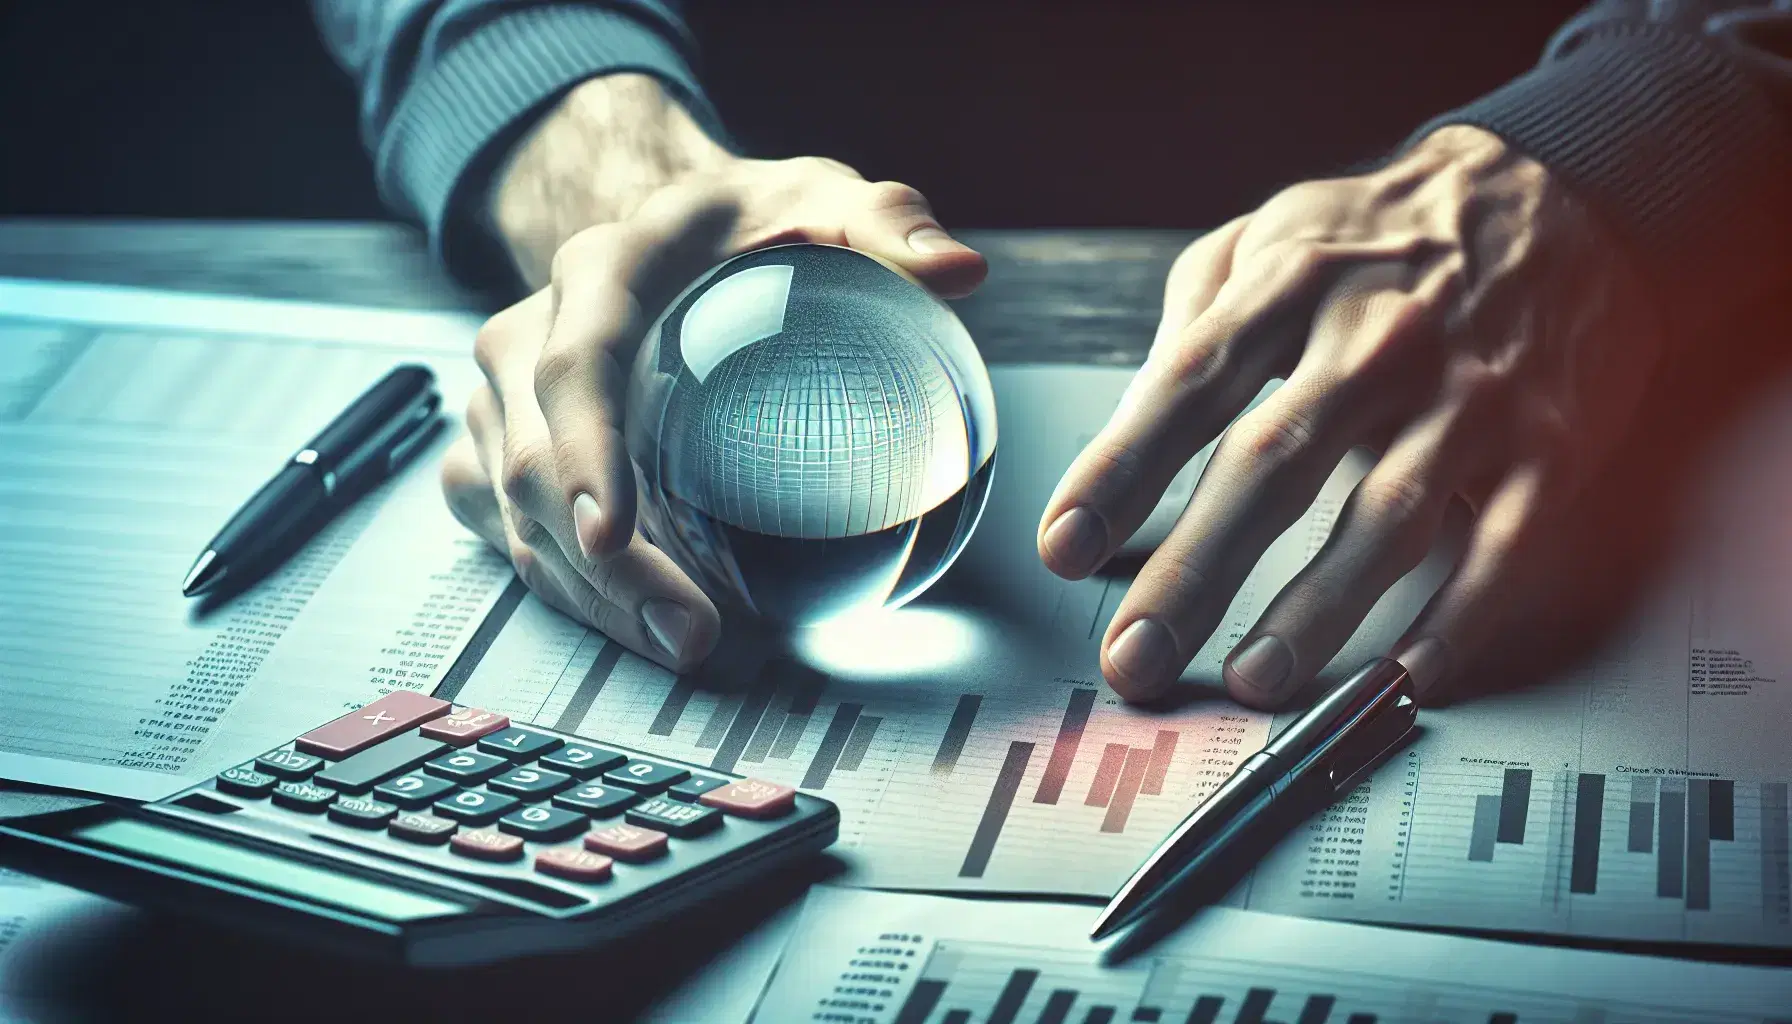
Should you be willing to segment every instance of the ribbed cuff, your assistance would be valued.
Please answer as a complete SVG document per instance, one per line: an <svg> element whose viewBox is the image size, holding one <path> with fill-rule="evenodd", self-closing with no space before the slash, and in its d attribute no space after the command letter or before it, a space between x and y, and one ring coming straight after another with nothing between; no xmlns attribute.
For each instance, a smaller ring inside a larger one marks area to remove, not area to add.
<svg viewBox="0 0 1792 1024"><path fill-rule="evenodd" d="M1786 278L1792 259L1792 145L1787 126L1769 103L1717 46L1662 26L1628 25L1602 30L1486 97L1428 123L1413 139L1449 124L1469 124L1492 132L1553 170L1631 244L1676 334L1695 334Z"/></svg>
<svg viewBox="0 0 1792 1024"><path fill-rule="evenodd" d="M395 111L375 158L379 183L388 203L422 222L440 259L462 280L487 285L515 280L506 258L478 220L495 165L536 115L582 81L605 74L635 72L656 75L705 130L721 140L719 119L705 98L674 31L658 29L624 12L595 6L547 5L519 8L497 16L467 34L412 83Z"/></svg>

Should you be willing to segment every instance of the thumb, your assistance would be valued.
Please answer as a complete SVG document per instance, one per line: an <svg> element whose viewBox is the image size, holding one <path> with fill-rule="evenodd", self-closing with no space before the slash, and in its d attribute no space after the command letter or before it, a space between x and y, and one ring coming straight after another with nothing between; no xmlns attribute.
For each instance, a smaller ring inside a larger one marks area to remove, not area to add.
<svg viewBox="0 0 1792 1024"><path fill-rule="evenodd" d="M895 264L942 297L955 298L970 294L987 276L987 262L981 254L952 238L937 222L924 195L911 187L895 181L857 184L851 210L843 221L847 245Z"/></svg>

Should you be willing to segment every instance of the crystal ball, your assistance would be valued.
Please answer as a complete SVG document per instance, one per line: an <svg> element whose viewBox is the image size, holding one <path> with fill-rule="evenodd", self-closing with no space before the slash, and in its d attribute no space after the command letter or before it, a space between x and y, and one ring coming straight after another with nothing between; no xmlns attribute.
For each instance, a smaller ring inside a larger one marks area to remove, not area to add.
<svg viewBox="0 0 1792 1024"><path fill-rule="evenodd" d="M983 510L992 477L997 434L993 395L984 363L963 324L944 303L892 265L848 248L796 243L747 252L712 268L678 296L647 332L632 367L624 432L641 491L639 517L644 532L714 598L775 622L804 625L849 612L898 606L916 597L942 575L964 548Z"/></svg>

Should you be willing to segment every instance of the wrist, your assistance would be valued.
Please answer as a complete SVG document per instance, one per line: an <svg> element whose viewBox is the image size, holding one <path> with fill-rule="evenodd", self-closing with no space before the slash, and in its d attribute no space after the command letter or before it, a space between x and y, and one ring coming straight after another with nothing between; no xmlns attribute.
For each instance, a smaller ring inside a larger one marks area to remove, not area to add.
<svg viewBox="0 0 1792 1024"><path fill-rule="evenodd" d="M530 288L545 282L554 252L572 235L591 225L625 219L652 193L688 177L713 173L735 157L709 136L655 77L627 72L590 79L573 88L520 139L494 178L487 204L488 223Z"/></svg>

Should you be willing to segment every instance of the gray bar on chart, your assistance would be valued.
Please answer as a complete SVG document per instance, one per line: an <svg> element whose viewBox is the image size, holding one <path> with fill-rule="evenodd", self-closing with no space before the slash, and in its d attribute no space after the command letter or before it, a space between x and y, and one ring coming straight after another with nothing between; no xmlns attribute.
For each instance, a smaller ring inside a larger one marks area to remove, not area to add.
<svg viewBox="0 0 1792 1024"><path fill-rule="evenodd" d="M1372 1013L1358 1012L1349 1015L1346 1019L1345 1024L1377 1024L1377 1015ZM1490 1018L1490 1024L1497 1024L1499 1023ZM1516 1024L1515 1020L1506 1024Z"/></svg>
<svg viewBox="0 0 1792 1024"><path fill-rule="evenodd" d="M1156 735L1151 757L1146 774L1140 788L1141 794L1158 795L1162 793L1177 744L1179 736L1177 732L1169 730L1159 730Z"/></svg>
<svg viewBox="0 0 1792 1024"><path fill-rule="evenodd" d="M1264 1017L1275 997L1275 990L1262 988L1249 988L1235 1019L1235 1024L1264 1024Z"/></svg>
<svg viewBox="0 0 1792 1024"><path fill-rule="evenodd" d="M855 703L841 703L838 707L801 783L801 788L818 789L824 787L835 767L862 710L862 705Z"/></svg>
<svg viewBox="0 0 1792 1024"><path fill-rule="evenodd" d="M1306 1001L1300 1014L1296 1019L1296 1024L1325 1024L1329 1017L1335 1002L1335 997L1328 995L1310 995Z"/></svg>
<svg viewBox="0 0 1792 1024"><path fill-rule="evenodd" d="M958 874L962 877L982 877L1018 791L1027 766L1034 749L1034 743L1014 741L1010 746L1003 765L992 788L990 796Z"/></svg>
<svg viewBox="0 0 1792 1024"><path fill-rule="evenodd" d="M810 667L795 663L788 663L790 675L795 681L789 708L776 739L769 752L770 758L787 759L792 757L818 704L828 678Z"/></svg>
<svg viewBox="0 0 1792 1024"><path fill-rule="evenodd" d="M1685 885L1685 905L1687 910L1710 910L1710 792L1709 779L1689 779L1687 783Z"/></svg>
<svg viewBox="0 0 1792 1024"><path fill-rule="evenodd" d="M715 749L726 735L730 724L744 701L744 695L737 693L724 696L712 711L696 743L699 749Z"/></svg>
<svg viewBox="0 0 1792 1024"><path fill-rule="evenodd" d="M1520 844L1524 842L1532 780L1531 769L1508 769L1504 771L1503 785L1500 800L1500 812L1496 839L1499 843Z"/></svg>
<svg viewBox="0 0 1792 1024"><path fill-rule="evenodd" d="M1654 816L1656 789L1654 777L1633 777L1631 783L1628 827L1627 852L1648 853L1653 851Z"/></svg>
<svg viewBox="0 0 1792 1024"><path fill-rule="evenodd" d="M1073 763L1092 710L1097 690L1080 688L1072 691L1045 769L1033 799L1033 803L1056 804Z"/></svg>
<svg viewBox="0 0 1792 1024"><path fill-rule="evenodd" d="M1715 841L1734 841L1734 780L1712 779L1709 783L1709 802L1710 838Z"/></svg>
<svg viewBox="0 0 1792 1024"><path fill-rule="evenodd" d="M861 765L863 759L882 720L879 716L860 716L843 749L836 770L845 771L857 770Z"/></svg>
<svg viewBox="0 0 1792 1024"><path fill-rule="evenodd" d="M1109 1024L1115 1018L1116 1008L1109 1006L1091 1006L1083 1018L1083 1024Z"/></svg>
<svg viewBox="0 0 1792 1024"><path fill-rule="evenodd" d="M917 982L897 1013L893 1024L923 1024L937 1005L947 986L947 981L936 979L924 979Z"/></svg>
<svg viewBox="0 0 1792 1024"><path fill-rule="evenodd" d="M1057 989L1052 992L1045 1003L1037 1020L1037 1024L1065 1024L1069 1013L1078 995L1077 990Z"/></svg>
<svg viewBox="0 0 1792 1024"><path fill-rule="evenodd" d="M1763 917L1768 923L1786 924L1792 910L1792 841L1789 837L1788 788L1787 783L1763 783L1760 788L1761 810Z"/></svg>
<svg viewBox="0 0 1792 1024"><path fill-rule="evenodd" d="M557 731L576 734L623 653L622 645L614 641L607 641L594 660L554 726Z"/></svg>
<svg viewBox="0 0 1792 1024"><path fill-rule="evenodd" d="M1151 750L1131 749L1127 754L1117 787L1109 804L1100 829L1103 833L1118 833L1123 831L1151 758Z"/></svg>
<svg viewBox="0 0 1792 1024"><path fill-rule="evenodd" d="M1657 830L1657 897L1678 898L1684 896L1684 871L1686 811L1686 793L1677 780L1663 779L1659 798Z"/></svg>
<svg viewBox="0 0 1792 1024"><path fill-rule="evenodd" d="M931 767L932 774L947 775L952 773L961 755L981 704L982 696L974 694L963 694L959 698Z"/></svg>
<svg viewBox="0 0 1792 1024"><path fill-rule="evenodd" d="M743 763L759 763L764 761L788 716L789 706L787 702L778 701L775 697L767 706L764 714L747 744L740 758Z"/></svg>
<svg viewBox="0 0 1792 1024"><path fill-rule="evenodd" d="M748 692L733 723L717 748L710 766L718 771L732 772L771 702L775 691L769 680L762 678L752 691Z"/></svg>
<svg viewBox="0 0 1792 1024"><path fill-rule="evenodd" d="M1606 776L1602 774L1580 773L1577 783L1570 877L1570 893L1596 894L1604 795Z"/></svg>
<svg viewBox="0 0 1792 1024"><path fill-rule="evenodd" d="M1017 968L1013 971L993 1005L986 1024L1013 1024L1039 974L1038 970Z"/></svg>
<svg viewBox="0 0 1792 1024"><path fill-rule="evenodd" d="M1223 997L1205 995L1198 997L1184 1024L1215 1024L1218 1014L1224 1003Z"/></svg>
<svg viewBox="0 0 1792 1024"><path fill-rule="evenodd" d="M685 676L676 680L648 730L649 735L671 736L675 728L697 687L694 677Z"/></svg>
<svg viewBox="0 0 1792 1024"><path fill-rule="evenodd" d="M941 1024L969 1024L971 1016L971 1011L967 1009L955 1009L946 1013L941 1019Z"/></svg>
<svg viewBox="0 0 1792 1024"><path fill-rule="evenodd" d="M1500 797L1492 794L1476 795L1468 854L1469 861L1489 862L1493 861L1500 806Z"/></svg>
<svg viewBox="0 0 1792 1024"><path fill-rule="evenodd" d="M1119 779L1128 751L1127 744L1111 743L1106 745L1088 794L1084 802L1086 806L1105 806L1109 803Z"/></svg>

